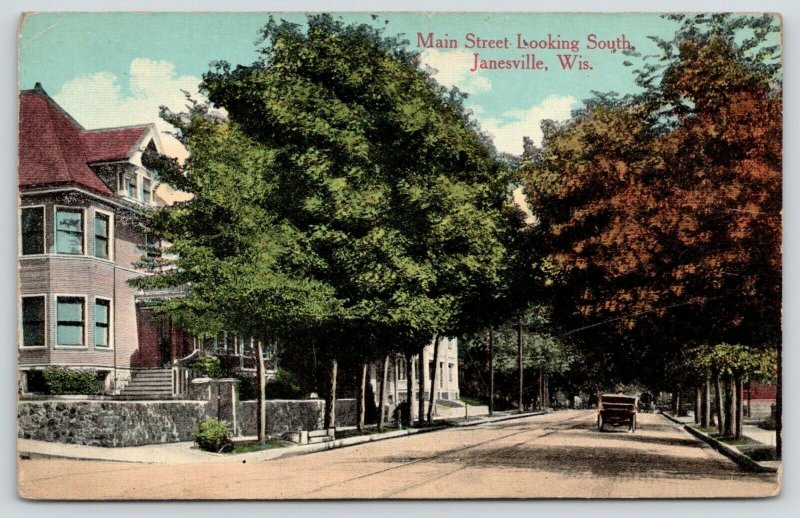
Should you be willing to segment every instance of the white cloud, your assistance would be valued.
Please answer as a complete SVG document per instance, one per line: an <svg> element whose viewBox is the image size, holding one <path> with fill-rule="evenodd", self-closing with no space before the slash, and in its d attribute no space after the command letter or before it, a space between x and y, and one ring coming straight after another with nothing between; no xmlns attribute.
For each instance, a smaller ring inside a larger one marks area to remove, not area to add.
<svg viewBox="0 0 800 518"><path fill-rule="evenodd" d="M526 109L516 109L505 112L502 118L482 117L483 109L479 112L476 107L472 107L480 123L481 129L491 135L498 151L520 156L523 151L523 137L530 137L536 145L541 145L543 135L540 126L542 120L550 119L558 121L568 119L571 111L578 101L572 96L566 96L550 95L539 104Z"/></svg>
<svg viewBox="0 0 800 518"><path fill-rule="evenodd" d="M429 48L422 52L420 56L421 63L433 69L433 77L442 85L449 88L455 86L464 92L471 93L487 92L493 87L490 79L481 75L477 72L470 72L474 61L473 53L462 49L444 51Z"/></svg>
<svg viewBox="0 0 800 518"><path fill-rule="evenodd" d="M165 153L184 160L188 153L175 138L162 132L175 130L158 116L159 106L164 105L175 111L184 111L187 103L182 89L199 99L198 88L200 78L188 75L178 76L172 63L165 61L156 61L145 58L136 58L130 64L128 76L130 96L123 95L119 79L114 73L102 72L80 76L68 81L53 98L87 129L150 123L154 123L159 131Z"/></svg>

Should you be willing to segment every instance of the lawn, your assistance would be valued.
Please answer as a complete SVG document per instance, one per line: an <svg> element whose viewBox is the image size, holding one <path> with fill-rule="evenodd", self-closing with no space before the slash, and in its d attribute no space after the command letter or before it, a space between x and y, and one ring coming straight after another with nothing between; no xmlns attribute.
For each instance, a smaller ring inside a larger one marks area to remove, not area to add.
<svg viewBox="0 0 800 518"><path fill-rule="evenodd" d="M279 441L273 440L269 440L262 444L256 442L244 443L238 443L234 445L233 450L227 453L235 454L247 453L266 450L283 447L283 444Z"/></svg>

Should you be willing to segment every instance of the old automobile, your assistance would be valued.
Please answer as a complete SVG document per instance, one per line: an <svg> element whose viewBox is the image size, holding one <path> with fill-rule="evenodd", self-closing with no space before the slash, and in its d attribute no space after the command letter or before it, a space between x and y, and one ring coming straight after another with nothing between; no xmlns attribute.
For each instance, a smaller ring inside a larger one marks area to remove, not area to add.
<svg viewBox="0 0 800 518"><path fill-rule="evenodd" d="M614 426L627 426L630 432L634 432L636 428L636 416L638 404L638 398L634 396L630 396L617 394L605 394L600 396L598 406L597 426L599 431L604 431L605 424L610 424Z"/></svg>

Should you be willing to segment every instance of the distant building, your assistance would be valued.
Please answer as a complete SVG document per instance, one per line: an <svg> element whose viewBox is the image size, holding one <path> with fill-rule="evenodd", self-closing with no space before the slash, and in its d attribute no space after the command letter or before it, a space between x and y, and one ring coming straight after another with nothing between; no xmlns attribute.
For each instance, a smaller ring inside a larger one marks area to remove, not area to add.
<svg viewBox="0 0 800 518"><path fill-rule="evenodd" d="M460 397L459 388L458 355L458 346L457 339L441 338L439 345L438 365L434 365L434 343L427 345L423 351L425 370L425 402L429 401L430 393L430 381L432 372L436 369L435 391L434 396L436 400L447 400L458 401ZM390 357L387 379L387 405L392 413L397 405L408 400L407 388L406 359L400 355ZM370 366L370 381L375 397L376 406L380 404L379 382L381 378L383 365L379 363ZM418 390L418 361L414 361L412 365L412 378L414 390Z"/></svg>

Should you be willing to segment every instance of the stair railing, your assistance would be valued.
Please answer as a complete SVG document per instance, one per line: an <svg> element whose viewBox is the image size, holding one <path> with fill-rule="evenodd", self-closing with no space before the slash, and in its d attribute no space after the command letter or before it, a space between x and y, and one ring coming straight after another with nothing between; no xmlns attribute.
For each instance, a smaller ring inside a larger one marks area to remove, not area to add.
<svg viewBox="0 0 800 518"><path fill-rule="evenodd" d="M191 367L191 361L199 357L202 353L199 349L195 349L188 355L183 358L173 360L172 369L172 392L174 397L185 395L188 392L191 381L196 377L196 373Z"/></svg>

